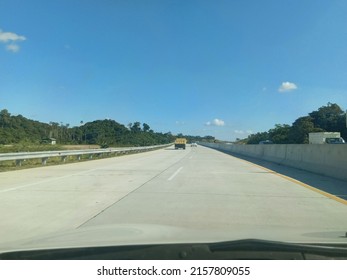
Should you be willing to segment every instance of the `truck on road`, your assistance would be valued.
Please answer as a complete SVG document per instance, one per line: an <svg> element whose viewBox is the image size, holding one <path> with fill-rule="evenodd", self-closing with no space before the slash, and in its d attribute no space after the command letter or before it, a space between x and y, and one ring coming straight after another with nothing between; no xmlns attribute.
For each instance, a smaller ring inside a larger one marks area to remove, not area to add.
<svg viewBox="0 0 347 280"><path fill-rule="evenodd" d="M186 149L186 145L187 141L186 138L176 138L174 145L175 145L175 149L180 149L178 148Z"/></svg>
<svg viewBox="0 0 347 280"><path fill-rule="evenodd" d="M309 144L344 144L345 142L343 138L341 137L340 132L318 132L314 133L309 133Z"/></svg>

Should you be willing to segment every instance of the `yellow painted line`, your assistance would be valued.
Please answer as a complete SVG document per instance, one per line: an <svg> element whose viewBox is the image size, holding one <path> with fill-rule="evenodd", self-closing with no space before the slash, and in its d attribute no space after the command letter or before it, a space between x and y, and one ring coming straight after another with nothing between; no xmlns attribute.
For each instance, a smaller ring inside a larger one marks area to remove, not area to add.
<svg viewBox="0 0 347 280"><path fill-rule="evenodd" d="M267 171L273 174L283 178L292 182L299 185L316 192L324 196L334 200L341 203L345 205L347 205L347 200L345 200L329 193L321 190L309 185L297 180L282 174L276 172L272 170L246 160L235 157L238 159L247 163L255 166L262 169Z"/></svg>

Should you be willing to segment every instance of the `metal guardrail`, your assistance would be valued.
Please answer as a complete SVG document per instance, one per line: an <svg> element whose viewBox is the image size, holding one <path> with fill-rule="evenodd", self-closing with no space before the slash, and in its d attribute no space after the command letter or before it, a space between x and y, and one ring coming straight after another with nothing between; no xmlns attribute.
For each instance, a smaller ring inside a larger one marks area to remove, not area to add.
<svg viewBox="0 0 347 280"><path fill-rule="evenodd" d="M65 162L68 156L77 156L77 159L80 160L82 155L89 155L89 158L92 159L94 155L113 154L124 154L132 152L144 152L170 146L173 144L166 144L164 145L159 145L140 147L115 148L97 149L75 150L48 151L38 152L29 152L7 153L0 153L0 161L10 161L15 160L17 166L21 166L21 165L24 160L41 158L43 165L46 165L48 158L55 157L61 157L62 161Z"/></svg>

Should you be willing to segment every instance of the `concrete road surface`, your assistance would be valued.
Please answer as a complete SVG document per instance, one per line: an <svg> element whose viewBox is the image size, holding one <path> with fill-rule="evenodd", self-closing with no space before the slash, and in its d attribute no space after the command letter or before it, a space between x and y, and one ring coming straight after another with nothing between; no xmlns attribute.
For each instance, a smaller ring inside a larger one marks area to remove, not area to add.
<svg viewBox="0 0 347 280"><path fill-rule="evenodd" d="M100 160L0 173L0 248L6 248L6 244L15 243L19 240L29 240L41 236L73 230L78 230L117 225L152 225L162 227L182 228L199 232L213 231L226 233L241 238L259 237L266 238L269 232L269 239L279 236L291 239L291 234L298 234L307 241L311 240L346 242L343 236L347 230L347 201L319 191L307 185L241 159L208 148L200 147L189 147L185 150L176 150L172 147L150 152ZM344 187L347 183L329 178L306 173L306 177L311 177L314 186L315 181L323 181L336 187Z"/></svg>

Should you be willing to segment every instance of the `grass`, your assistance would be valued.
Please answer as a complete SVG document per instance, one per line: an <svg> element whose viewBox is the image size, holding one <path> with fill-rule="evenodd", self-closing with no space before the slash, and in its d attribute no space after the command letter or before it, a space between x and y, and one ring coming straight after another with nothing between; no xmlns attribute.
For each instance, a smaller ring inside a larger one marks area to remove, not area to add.
<svg viewBox="0 0 347 280"><path fill-rule="evenodd" d="M47 151L62 150L64 149L62 145L49 145L21 144L15 144L11 145L0 145L0 153L7 153L24 152L28 152Z"/></svg>
<svg viewBox="0 0 347 280"><path fill-rule="evenodd" d="M69 150L90 149L95 149L101 147L98 145L64 145L32 144L15 144L11 145L0 145L0 153L30 152L49 151ZM0 172L11 171L31 168L38 167L42 167L42 159L30 159L22 161L22 166L17 166L15 160L9 161L0 161ZM72 163L90 160L88 155L82 155L80 160L77 159L77 156L68 156L65 162L62 161L61 157L50 157L47 161L45 166L49 166L63 164ZM105 158L106 156L102 157L94 156L95 159L101 158Z"/></svg>
<svg viewBox="0 0 347 280"><path fill-rule="evenodd" d="M0 153L4 153L25 152L32 152L47 151L68 150L92 149L97 149L101 147L98 145L63 145L35 144L14 144L12 145L0 145Z"/></svg>
<svg viewBox="0 0 347 280"><path fill-rule="evenodd" d="M67 156L65 162L59 157L51 157L47 159L46 165L42 165L42 159L31 159L22 161L21 166L17 166L15 160L7 161L0 161L0 172L12 171L25 169L45 166L49 166L65 164L94 160L120 156L124 154L118 154L114 153L110 155L104 154L101 156L97 155L93 155L92 159L89 158L90 155L81 155L80 161L76 156ZM73 145L25 145L0 145L0 153L21 152L49 151L59 150L78 149L94 149L100 146L94 145L79 145L81 146Z"/></svg>
<svg viewBox="0 0 347 280"><path fill-rule="evenodd" d="M88 155L81 155L81 157L79 161L77 157L78 156L67 156L65 161L66 162L62 161L61 157L51 157L47 159L46 165L43 165L41 159L31 159L22 161L22 165L21 166L17 166L15 162L16 161L4 161L0 162L0 172L12 171L25 169L45 166L49 166L65 164L74 163L93 160L108 158L118 156L120 155L117 155L113 154L112 156L108 155L99 156L95 154L91 160Z"/></svg>

